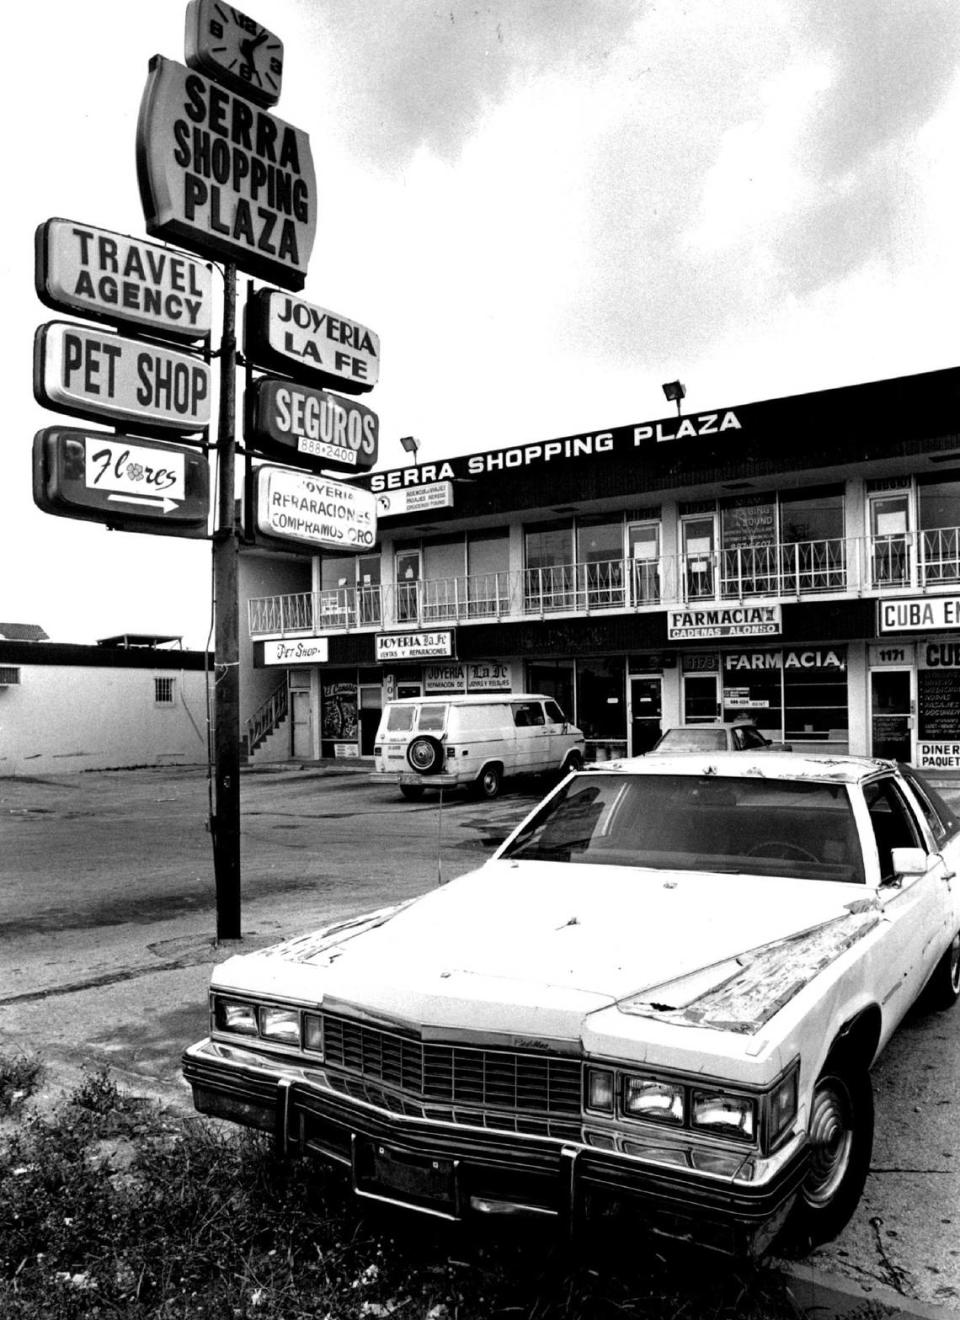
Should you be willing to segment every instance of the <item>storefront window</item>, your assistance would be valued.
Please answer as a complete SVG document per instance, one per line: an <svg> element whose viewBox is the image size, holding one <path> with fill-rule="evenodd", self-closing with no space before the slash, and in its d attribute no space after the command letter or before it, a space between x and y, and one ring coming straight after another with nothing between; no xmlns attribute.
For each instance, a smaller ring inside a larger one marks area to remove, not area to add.
<svg viewBox="0 0 960 1320"><path fill-rule="evenodd" d="M544 524L525 532L525 606L528 610L543 611L573 608L575 601L575 573L572 522L560 524Z"/></svg>
<svg viewBox="0 0 960 1320"><path fill-rule="evenodd" d="M610 522L605 521L579 520L576 534L580 592L588 607L623 606L625 598L623 572L623 521Z"/></svg>
<svg viewBox="0 0 960 1320"><path fill-rule="evenodd" d="M924 582L957 582L960 578L960 479L954 477L920 484L918 490L918 509L920 533L920 560Z"/></svg>
<svg viewBox="0 0 960 1320"><path fill-rule="evenodd" d="M491 534L469 533L467 540L467 586L468 612L471 617L491 616L496 618L509 611L509 536L499 531Z"/></svg>
<svg viewBox="0 0 960 1320"><path fill-rule="evenodd" d="M839 590L844 588L846 580L846 554L844 536L844 496L840 488L808 489L795 495L780 494L781 573L784 593L791 594L814 590Z"/></svg>
<svg viewBox="0 0 960 1320"><path fill-rule="evenodd" d="M721 506L721 570L723 595L737 597L760 594L776 594L777 587L776 508L773 495L760 495L728 501Z"/></svg>
<svg viewBox="0 0 960 1320"><path fill-rule="evenodd" d="M577 710L578 722L588 742L588 753L590 743L602 742L606 751L626 752L625 664L622 658L592 659L577 662Z"/></svg>
<svg viewBox="0 0 960 1320"><path fill-rule="evenodd" d="M578 718L574 705L574 682L573 665L569 662L545 662L537 664L529 664L527 672L527 691L534 693L541 693L555 700L569 720L573 721Z"/></svg>
<svg viewBox="0 0 960 1320"><path fill-rule="evenodd" d="M723 658L724 717L729 720L738 714L751 716L768 737L805 745L807 750L846 750L848 742L848 702L846 652L844 647L813 648L726 653Z"/></svg>

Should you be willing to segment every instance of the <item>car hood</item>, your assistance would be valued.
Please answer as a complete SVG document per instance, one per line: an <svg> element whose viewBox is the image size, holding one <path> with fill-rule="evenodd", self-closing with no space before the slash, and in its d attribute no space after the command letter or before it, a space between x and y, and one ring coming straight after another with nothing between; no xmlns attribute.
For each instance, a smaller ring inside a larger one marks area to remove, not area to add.
<svg viewBox="0 0 960 1320"><path fill-rule="evenodd" d="M411 903L341 929L316 934L223 964L218 979L236 988L353 1005L411 1022L481 1027L510 1022L512 1030L551 1035L576 1034L585 1014L639 993L849 916L850 905L864 898L863 886L765 877L697 874L636 868L528 862L494 861Z"/></svg>

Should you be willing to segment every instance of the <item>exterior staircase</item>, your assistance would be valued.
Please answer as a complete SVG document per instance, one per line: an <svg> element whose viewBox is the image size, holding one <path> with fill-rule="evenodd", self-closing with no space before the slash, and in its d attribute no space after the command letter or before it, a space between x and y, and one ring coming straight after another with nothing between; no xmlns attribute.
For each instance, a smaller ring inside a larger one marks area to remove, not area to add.
<svg viewBox="0 0 960 1320"><path fill-rule="evenodd" d="M269 738L278 733L285 733L289 712L289 697L286 679L273 691L247 721L245 730L240 739L240 765L252 764L257 751L261 752L260 760L277 759L287 759L283 757L270 757L264 753Z"/></svg>

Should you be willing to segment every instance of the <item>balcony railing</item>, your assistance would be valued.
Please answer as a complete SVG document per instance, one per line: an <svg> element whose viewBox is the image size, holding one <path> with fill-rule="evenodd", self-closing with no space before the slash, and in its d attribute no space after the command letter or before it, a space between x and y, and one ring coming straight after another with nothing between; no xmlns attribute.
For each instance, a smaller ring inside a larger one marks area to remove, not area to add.
<svg viewBox="0 0 960 1320"><path fill-rule="evenodd" d="M911 534L866 538L842 538L746 547L657 559L620 559L584 564L571 564L355 588L344 588L251 599L248 604L250 635L261 636L378 629L382 627L465 623L524 617L651 609L682 604L757 598L794 600L820 594L865 594L925 590L960 581L960 527Z"/></svg>

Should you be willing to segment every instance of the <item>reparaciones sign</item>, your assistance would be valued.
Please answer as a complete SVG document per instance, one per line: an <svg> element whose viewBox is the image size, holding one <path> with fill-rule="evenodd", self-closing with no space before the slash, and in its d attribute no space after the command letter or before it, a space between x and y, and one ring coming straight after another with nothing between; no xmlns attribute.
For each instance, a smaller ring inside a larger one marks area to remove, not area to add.
<svg viewBox="0 0 960 1320"><path fill-rule="evenodd" d="M285 468L265 466L258 469L256 475L256 525L265 535L348 551L371 549L376 543L376 515L375 496L359 487L308 475Z"/></svg>
<svg viewBox="0 0 960 1320"><path fill-rule="evenodd" d="M57 217L38 226L36 233L35 283L39 299L49 307L101 321L117 322L183 340L208 340L212 323L212 280L210 267L191 257L145 241Z"/></svg>
<svg viewBox="0 0 960 1320"><path fill-rule="evenodd" d="M206 255L227 259L254 275L296 291L303 287L316 230L317 192L309 135L185 66L158 55L151 59L137 127L137 164L139 184L148 233L181 244Z"/></svg>
<svg viewBox="0 0 960 1320"><path fill-rule="evenodd" d="M380 340L373 331L351 319L321 307L314 306L276 289L259 289L246 304L245 329L245 350L249 358L258 365L300 378L305 377L352 394L371 390L379 380Z"/></svg>
<svg viewBox="0 0 960 1320"><path fill-rule="evenodd" d="M264 376L246 392L247 409L245 439L257 451L266 450L317 470L326 469L365 471L376 462L378 450L378 417L373 411L356 401L285 380Z"/></svg>
<svg viewBox="0 0 960 1320"><path fill-rule="evenodd" d="M211 368L198 358L174 349L124 337L113 332L65 322L51 322L38 328L34 342L34 393L38 402L54 410L88 418L108 419L149 429L175 430L190 433L204 430L209 426L211 405Z"/></svg>

